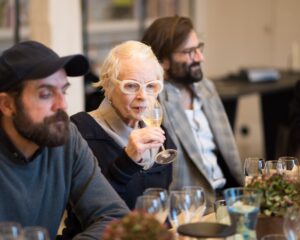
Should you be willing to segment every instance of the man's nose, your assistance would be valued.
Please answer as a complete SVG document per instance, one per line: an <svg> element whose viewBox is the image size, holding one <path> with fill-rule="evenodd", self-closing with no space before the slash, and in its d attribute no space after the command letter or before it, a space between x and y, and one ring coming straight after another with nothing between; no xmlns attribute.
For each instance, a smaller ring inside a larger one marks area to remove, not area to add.
<svg viewBox="0 0 300 240"><path fill-rule="evenodd" d="M196 49L195 50L194 56L193 60L195 61L199 61L200 62L204 61L204 56L203 52L200 52L202 51L198 48Z"/></svg>
<svg viewBox="0 0 300 240"><path fill-rule="evenodd" d="M55 99L53 106L53 111L57 111L58 109L65 110L66 112L67 107L67 103L64 93L57 93Z"/></svg>

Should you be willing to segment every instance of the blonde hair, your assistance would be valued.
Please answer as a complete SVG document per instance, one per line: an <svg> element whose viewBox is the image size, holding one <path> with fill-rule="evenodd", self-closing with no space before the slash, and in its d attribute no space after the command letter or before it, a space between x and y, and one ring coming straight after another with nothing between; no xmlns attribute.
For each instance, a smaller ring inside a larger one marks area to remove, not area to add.
<svg viewBox="0 0 300 240"><path fill-rule="evenodd" d="M150 60L154 61L155 65L155 70L157 78L162 81L164 72L163 69L158 61L151 48L145 44L138 41L127 41L118 45L117 45L110 51L108 55L104 61L100 70L100 80L93 85L96 87L102 87L105 91L105 95L109 100L111 97L111 93L115 86L115 79L118 79L122 62L122 60L133 60L132 64L134 64L134 59Z"/></svg>

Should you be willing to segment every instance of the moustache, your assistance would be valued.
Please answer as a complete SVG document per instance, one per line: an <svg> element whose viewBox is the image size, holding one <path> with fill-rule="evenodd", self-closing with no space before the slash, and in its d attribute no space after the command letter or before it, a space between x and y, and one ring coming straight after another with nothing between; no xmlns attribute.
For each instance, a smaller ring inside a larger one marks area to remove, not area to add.
<svg viewBox="0 0 300 240"><path fill-rule="evenodd" d="M47 117L45 119L45 123L49 124L58 122L59 121L65 122L69 122L69 118L68 114L64 111L59 109L53 116Z"/></svg>

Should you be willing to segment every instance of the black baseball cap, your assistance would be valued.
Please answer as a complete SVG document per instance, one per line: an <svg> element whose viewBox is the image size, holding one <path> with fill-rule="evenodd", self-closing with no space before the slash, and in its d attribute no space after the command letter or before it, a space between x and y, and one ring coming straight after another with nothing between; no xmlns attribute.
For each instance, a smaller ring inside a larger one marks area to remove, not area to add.
<svg viewBox="0 0 300 240"><path fill-rule="evenodd" d="M63 67L66 72L67 76L73 77L77 76L81 76L85 74L89 71L89 63L86 57L80 54L72 55L61 57L52 50L39 42L33 41L26 41L19 43L4 51L0 57L0 92L4 92L7 91L17 84L25 80L31 80L44 78L54 73Z"/></svg>

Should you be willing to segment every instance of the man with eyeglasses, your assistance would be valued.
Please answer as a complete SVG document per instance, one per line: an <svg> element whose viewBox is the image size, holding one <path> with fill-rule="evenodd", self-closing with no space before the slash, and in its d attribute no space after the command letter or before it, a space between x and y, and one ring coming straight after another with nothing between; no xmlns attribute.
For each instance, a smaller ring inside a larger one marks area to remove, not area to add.
<svg viewBox="0 0 300 240"><path fill-rule="evenodd" d="M178 155L177 160L173 164L173 177L172 188L180 188L186 185L199 185L204 187L208 201L208 206L211 207L217 195L221 195L222 190L227 187L240 186L243 184L243 176L240 157L237 148L232 131L227 118L224 108L212 82L203 77L201 66L204 60L203 50L205 44L198 37L190 19L185 17L176 16L174 17L166 17L160 18L154 21L145 32L142 41L151 47L164 69L165 75L164 90L160 95L159 99L164 109L164 125L168 130L173 140L177 146Z"/></svg>

